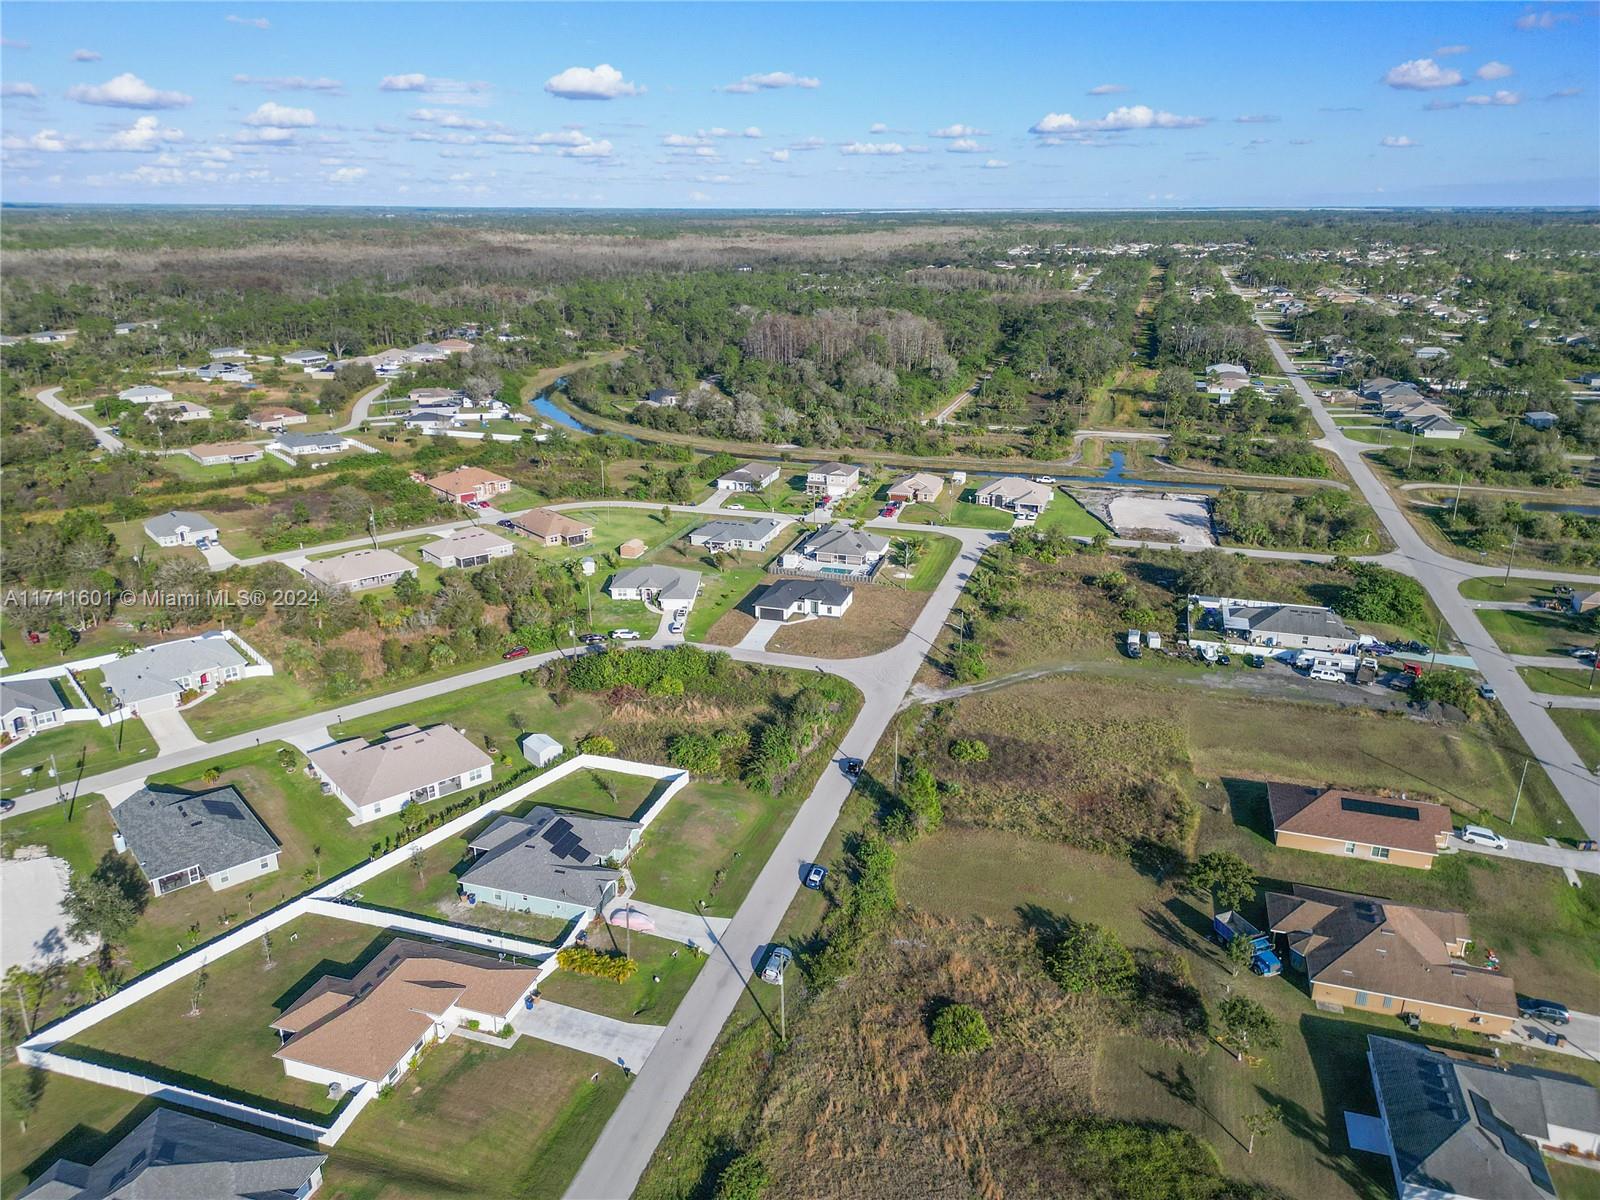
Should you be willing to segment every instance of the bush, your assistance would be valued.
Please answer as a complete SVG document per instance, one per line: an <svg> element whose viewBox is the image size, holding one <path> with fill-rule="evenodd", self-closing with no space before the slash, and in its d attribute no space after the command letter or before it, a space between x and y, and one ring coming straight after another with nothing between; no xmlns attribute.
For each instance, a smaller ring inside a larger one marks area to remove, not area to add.
<svg viewBox="0 0 1600 1200"><path fill-rule="evenodd" d="M586 737L579 743L579 749L582 753L608 756L617 754L617 744L610 738L604 735L594 734Z"/></svg>
<svg viewBox="0 0 1600 1200"><path fill-rule="evenodd" d="M714 775L720 773L722 751L720 737L700 732L690 732L675 736L668 741L669 761L674 765L698 775Z"/></svg>
<svg viewBox="0 0 1600 1200"><path fill-rule="evenodd" d="M1423 591L1420 584L1409 576L1369 563L1355 563L1350 568L1351 580L1333 606L1340 614L1348 619L1415 627L1425 622L1426 614Z"/></svg>
<svg viewBox="0 0 1600 1200"><path fill-rule="evenodd" d="M1256 877L1252 869L1239 855L1225 851L1211 851L1200 857L1189 870L1189 882L1196 888L1210 893L1217 908L1227 910L1240 908L1254 897Z"/></svg>
<svg viewBox="0 0 1600 1200"><path fill-rule="evenodd" d="M559 950L557 956L558 964L561 968L578 974L607 979L620 984L625 982L636 973L638 965L636 961L621 954L601 952L587 946L575 945Z"/></svg>
<svg viewBox="0 0 1600 1200"><path fill-rule="evenodd" d="M1415 700L1445 703L1461 709L1468 709L1473 703L1476 692L1471 679L1463 672L1452 669L1427 669L1420 678L1413 680L1409 695Z"/></svg>
<svg viewBox="0 0 1600 1200"><path fill-rule="evenodd" d="M936 1048L945 1054L972 1054L988 1048L992 1043L992 1036L982 1013L970 1004L954 1003L941 1009L933 1019L931 1031L931 1041Z"/></svg>
<svg viewBox="0 0 1600 1200"><path fill-rule="evenodd" d="M1135 964L1131 953L1113 932L1097 924L1072 922L1046 956L1046 967L1051 976L1067 991L1076 992L1088 991L1114 997L1127 996L1132 990L1135 979Z"/></svg>
<svg viewBox="0 0 1600 1200"><path fill-rule="evenodd" d="M769 1179L768 1172L759 1159L749 1154L741 1154L730 1162L723 1170L718 1179L714 1200L760 1200Z"/></svg>
<svg viewBox="0 0 1600 1200"><path fill-rule="evenodd" d="M988 762L990 755L989 748L983 740L977 738L953 739L949 749L950 757L959 762L966 763L977 763Z"/></svg>

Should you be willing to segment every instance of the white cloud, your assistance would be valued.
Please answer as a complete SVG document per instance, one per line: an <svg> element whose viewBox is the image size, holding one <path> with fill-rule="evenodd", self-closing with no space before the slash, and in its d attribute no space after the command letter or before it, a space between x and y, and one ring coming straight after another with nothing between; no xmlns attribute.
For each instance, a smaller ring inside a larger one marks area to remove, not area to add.
<svg viewBox="0 0 1600 1200"><path fill-rule="evenodd" d="M701 147L710 145L708 140L705 136L673 133L662 136L662 145L675 148Z"/></svg>
<svg viewBox="0 0 1600 1200"><path fill-rule="evenodd" d="M429 94L438 103L461 105L479 105L486 103L490 85L482 81L464 81L431 76L419 72L386 76L380 81L379 91L418 92Z"/></svg>
<svg viewBox="0 0 1600 1200"><path fill-rule="evenodd" d="M543 132L535 135L529 140L534 144L544 145L548 144L574 146L580 146L590 141L589 137L578 129L566 129L555 132Z"/></svg>
<svg viewBox="0 0 1600 1200"><path fill-rule="evenodd" d="M820 80L815 77L804 76L785 71L777 71L747 75L738 81L724 86L721 90L728 93L741 94L749 94L764 90L774 90L787 88L814 89L820 87Z"/></svg>
<svg viewBox="0 0 1600 1200"><path fill-rule="evenodd" d="M410 117L412 120L436 124L447 128L470 129L487 129L493 127L495 123L484 119L472 118L451 109L439 109L423 108L411 111Z"/></svg>
<svg viewBox="0 0 1600 1200"><path fill-rule="evenodd" d="M869 127L868 134L878 135L888 132L888 127L886 123L882 122L874 122Z"/></svg>
<svg viewBox="0 0 1600 1200"><path fill-rule="evenodd" d="M135 74L128 72L117 76L101 85L75 85L68 89L66 97L80 103L92 105L144 109L160 109L181 107L192 103L192 96L179 92L154 89Z"/></svg>
<svg viewBox="0 0 1600 1200"><path fill-rule="evenodd" d="M270 101L263 103L252 113L243 120L245 124L258 127L308 127L317 124L316 114L311 109L286 106Z"/></svg>
<svg viewBox="0 0 1600 1200"><path fill-rule="evenodd" d="M769 152L770 159L775 162L785 162L789 161L790 155L790 149L775 149Z"/></svg>
<svg viewBox="0 0 1600 1200"><path fill-rule="evenodd" d="M59 153L67 151L70 147L65 137L54 129L42 129L26 137L8 135L0 140L0 148L11 151L26 150L48 153Z"/></svg>
<svg viewBox="0 0 1600 1200"><path fill-rule="evenodd" d="M1484 81L1493 81L1507 78L1514 74L1513 68L1503 62L1495 61L1490 61L1479 67L1475 73L1477 78Z"/></svg>
<svg viewBox="0 0 1600 1200"><path fill-rule="evenodd" d="M983 165L983 169L995 170L1008 168L1009 164L1008 161L990 158Z"/></svg>
<svg viewBox="0 0 1600 1200"><path fill-rule="evenodd" d="M1520 104L1523 96L1517 92L1503 89L1495 91L1492 95L1475 95L1467 97L1463 100L1463 104L1474 106L1515 106Z"/></svg>
<svg viewBox="0 0 1600 1200"><path fill-rule="evenodd" d="M1437 58L1464 54L1470 51L1471 47L1465 44L1452 44L1439 47L1434 52L1434 57Z"/></svg>
<svg viewBox="0 0 1600 1200"><path fill-rule="evenodd" d="M311 91L332 94L342 94L344 85L340 80L324 77L311 78L300 76L264 77L236 74L232 80L235 84L259 86L269 91Z"/></svg>
<svg viewBox="0 0 1600 1200"><path fill-rule="evenodd" d="M1140 105L1118 107L1102 118L1081 120L1069 114L1051 113L1040 119L1029 131L1038 134L1057 135L1107 131L1122 131L1144 129L1183 129L1203 126L1208 119L1196 116L1182 116Z"/></svg>
<svg viewBox="0 0 1600 1200"><path fill-rule="evenodd" d="M622 72L608 64L602 63L593 68L581 67L570 67L547 80L544 86L546 92L561 98L575 100L608 100L641 94L645 88L624 79Z"/></svg>
<svg viewBox="0 0 1600 1200"><path fill-rule="evenodd" d="M112 134L103 148L116 151L143 152L152 151L165 144L184 140L185 136L182 130L162 126L159 118L153 115L138 117L132 126Z"/></svg>
<svg viewBox="0 0 1600 1200"><path fill-rule="evenodd" d="M266 30L271 26L267 18L248 18L230 14L224 18L228 23L262 30Z"/></svg>
<svg viewBox="0 0 1600 1200"><path fill-rule="evenodd" d="M1383 78L1383 82L1393 88L1405 90L1430 90L1454 86L1463 82L1463 76L1457 70L1442 67L1431 58L1422 58L1402 63L1390 69Z"/></svg>
<svg viewBox="0 0 1600 1200"><path fill-rule="evenodd" d="M350 184L358 182L367 176L368 172L367 167L345 166L332 171L328 176L328 182L335 184Z"/></svg>
<svg viewBox="0 0 1600 1200"><path fill-rule="evenodd" d="M812 135L791 144L790 149L806 151L819 149L826 145L826 140L819 136Z"/></svg>
<svg viewBox="0 0 1600 1200"><path fill-rule="evenodd" d="M9 37L0 37L0 47L10 48L22 50L27 50L31 48L31 43L25 40L11 38Z"/></svg>
<svg viewBox="0 0 1600 1200"><path fill-rule="evenodd" d="M1572 13L1547 10L1541 11L1530 9L1519 16L1514 23L1516 29L1524 31L1542 30L1546 31L1554 29L1563 23L1577 20L1577 16Z"/></svg>
<svg viewBox="0 0 1600 1200"><path fill-rule="evenodd" d="M841 153L848 155L877 156L893 156L905 154L907 150L905 146L897 142L875 143L852 142L840 146Z"/></svg>
<svg viewBox="0 0 1600 1200"><path fill-rule="evenodd" d="M1408 136L1400 135L1388 135L1381 140L1380 145L1386 148L1413 148L1420 145Z"/></svg>
<svg viewBox="0 0 1600 1200"><path fill-rule="evenodd" d="M0 84L0 97L10 98L12 97L40 99L41 92L37 85L29 82L16 81Z"/></svg>
<svg viewBox="0 0 1600 1200"><path fill-rule="evenodd" d="M948 152L957 153L990 153L990 148L982 146L974 138L958 138L951 142L946 148Z"/></svg>
<svg viewBox="0 0 1600 1200"><path fill-rule="evenodd" d="M612 142L604 139L596 140L585 138L580 144L562 146L555 151L559 156L586 158L609 158L613 152Z"/></svg>
<svg viewBox="0 0 1600 1200"><path fill-rule="evenodd" d="M1127 85L1112 83L1103 83L1090 88L1086 94L1093 96L1120 94L1130 90Z"/></svg>
<svg viewBox="0 0 1600 1200"><path fill-rule="evenodd" d="M234 136L237 142L245 144L281 144L291 142L295 136L295 130L291 128L270 126L259 126L245 130Z"/></svg>
<svg viewBox="0 0 1600 1200"><path fill-rule="evenodd" d="M1235 123L1242 124L1257 124L1276 123L1281 118L1271 114L1243 114L1234 118Z"/></svg>
<svg viewBox="0 0 1600 1200"><path fill-rule="evenodd" d="M71 56L71 61L82 63L89 63L101 61L103 55L99 52L88 49L79 48L74 51Z"/></svg>
<svg viewBox="0 0 1600 1200"><path fill-rule="evenodd" d="M1546 97L1547 100L1561 100L1574 98L1583 94L1583 89L1579 87L1568 87L1557 90Z"/></svg>
<svg viewBox="0 0 1600 1200"><path fill-rule="evenodd" d="M943 139L967 139L985 136L987 131L963 124L957 123L933 131L930 136Z"/></svg>

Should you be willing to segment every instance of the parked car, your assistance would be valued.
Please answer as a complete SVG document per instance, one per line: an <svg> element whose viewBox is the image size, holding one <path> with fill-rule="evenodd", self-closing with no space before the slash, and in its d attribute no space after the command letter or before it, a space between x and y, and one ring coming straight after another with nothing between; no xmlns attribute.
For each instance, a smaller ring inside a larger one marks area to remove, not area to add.
<svg viewBox="0 0 1600 1200"><path fill-rule="evenodd" d="M517 646L502 654L502 660L512 660L521 658L527 656L530 652L529 648L525 646Z"/></svg>
<svg viewBox="0 0 1600 1200"><path fill-rule="evenodd" d="M1482 683L1478 689L1478 693L1484 700L1492 702L1496 700L1497 696L1496 690L1489 683Z"/></svg>
<svg viewBox="0 0 1600 1200"><path fill-rule="evenodd" d="M785 970L793 958L792 952L786 947L774 943L769 950L760 974L763 981L774 984L782 983Z"/></svg>
<svg viewBox="0 0 1600 1200"><path fill-rule="evenodd" d="M1263 668L1265 664L1265 659L1262 655L1256 654L1251 654L1246 656L1246 662L1250 667L1258 669Z"/></svg>
<svg viewBox="0 0 1600 1200"><path fill-rule="evenodd" d="M864 762L860 758L847 757L840 760L840 765L843 772L852 779L858 779L864 767Z"/></svg>
<svg viewBox="0 0 1600 1200"><path fill-rule="evenodd" d="M1337 683L1345 682L1344 674L1327 667L1320 667L1310 671L1309 678L1319 681Z"/></svg>
<svg viewBox="0 0 1600 1200"><path fill-rule="evenodd" d="M1570 1021L1570 1014L1567 1006L1558 1002L1518 996L1519 1014L1524 1017L1542 1020L1554 1025L1567 1025Z"/></svg>
<svg viewBox="0 0 1600 1200"><path fill-rule="evenodd" d="M804 884L808 889L819 890L822 886L827 875L827 870L819 864L812 864L804 877Z"/></svg>
<svg viewBox="0 0 1600 1200"><path fill-rule="evenodd" d="M625 641L636 640L640 638L640 634L635 630L628 628L621 628L611 631L611 637L616 640Z"/></svg>
<svg viewBox="0 0 1600 1200"><path fill-rule="evenodd" d="M680 620L672 622L669 626L669 633L674 635L681 634L684 629L684 623Z"/></svg>
<svg viewBox="0 0 1600 1200"><path fill-rule="evenodd" d="M1057 481L1055 477L1050 475L1038 475L1033 478L1033 482L1046 485L1054 485Z"/></svg>
<svg viewBox="0 0 1600 1200"><path fill-rule="evenodd" d="M473 507L481 510L491 508L491 502L486 500L478 500L473 503Z"/></svg>
<svg viewBox="0 0 1600 1200"><path fill-rule="evenodd" d="M1456 836L1463 842L1474 845L1481 845L1502 850L1507 849L1508 844L1505 838L1487 827L1472 825L1468 825L1455 832Z"/></svg>
<svg viewBox="0 0 1600 1200"><path fill-rule="evenodd" d="M210 540L206 538L198 538L195 543L195 547L203 551L210 548Z"/></svg>
<svg viewBox="0 0 1600 1200"><path fill-rule="evenodd" d="M879 517L888 518L893 516L895 510L890 507L886 506L879 510Z"/></svg>
<svg viewBox="0 0 1600 1200"><path fill-rule="evenodd" d="M604 635L596 633L588 633L580 636L580 641L586 645L602 645L606 643L607 639Z"/></svg>
<svg viewBox="0 0 1600 1200"><path fill-rule="evenodd" d="M516 528L514 522L508 518L503 518L496 522L497 526L504 528L513 530Z"/></svg>

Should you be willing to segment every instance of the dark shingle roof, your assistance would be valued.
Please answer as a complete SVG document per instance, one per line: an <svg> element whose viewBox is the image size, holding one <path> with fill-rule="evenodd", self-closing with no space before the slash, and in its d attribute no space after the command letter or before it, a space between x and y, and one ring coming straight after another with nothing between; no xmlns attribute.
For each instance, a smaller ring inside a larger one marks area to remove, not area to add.
<svg viewBox="0 0 1600 1200"><path fill-rule="evenodd" d="M830 606L837 606L846 603L851 597L851 588L830 580L796 578L779 581L767 587L755 603L757 608L776 608L786 610L797 603L811 601Z"/></svg>
<svg viewBox="0 0 1600 1200"><path fill-rule="evenodd" d="M461 876L461 884L586 905L596 904L603 884L620 877L620 872L605 865L607 859L625 853L636 822L561 812L540 806L523 818L502 815L469 843L480 856Z"/></svg>
<svg viewBox="0 0 1600 1200"><path fill-rule="evenodd" d="M153 880L197 864L206 876L278 852L279 844L256 817L235 787L228 786L197 793L147 787L135 792L111 811L121 833L146 876Z"/></svg>

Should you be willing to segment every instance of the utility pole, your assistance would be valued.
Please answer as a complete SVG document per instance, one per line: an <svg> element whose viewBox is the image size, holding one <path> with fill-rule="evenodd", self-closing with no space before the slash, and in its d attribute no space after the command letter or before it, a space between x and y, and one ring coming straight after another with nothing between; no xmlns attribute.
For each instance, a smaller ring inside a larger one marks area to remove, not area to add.
<svg viewBox="0 0 1600 1200"><path fill-rule="evenodd" d="M1508 559L1504 581L1509 582L1515 551L1520 533L1520 529L1514 530L1512 542L1508 555Z"/></svg>
<svg viewBox="0 0 1600 1200"><path fill-rule="evenodd" d="M1406 469L1408 473L1411 467L1417 439L1417 434L1415 428L1412 429L1411 440Z"/></svg>
<svg viewBox="0 0 1600 1200"><path fill-rule="evenodd" d="M779 974L780 1002L780 1036L785 1045L787 1040L786 1031L786 1013L785 972Z"/></svg>
<svg viewBox="0 0 1600 1200"><path fill-rule="evenodd" d="M375 507L369 506L369 535L372 541L375 550L378 546L376 535L376 530Z"/></svg>
<svg viewBox="0 0 1600 1200"><path fill-rule="evenodd" d="M1595 657L1591 659L1591 668L1587 684L1587 689L1593 691L1597 667L1600 667L1600 642L1597 642L1595 648Z"/></svg>
<svg viewBox="0 0 1600 1200"><path fill-rule="evenodd" d="M1513 810L1511 816L1511 825L1514 827L1528 769L1531 764L1531 759L1525 759L1524 766L1522 771L1516 796L1514 801Z"/></svg>
<svg viewBox="0 0 1600 1200"><path fill-rule="evenodd" d="M1464 469L1458 473L1458 484L1454 504L1452 508L1452 519L1458 518L1459 512L1459 508L1464 480Z"/></svg>

